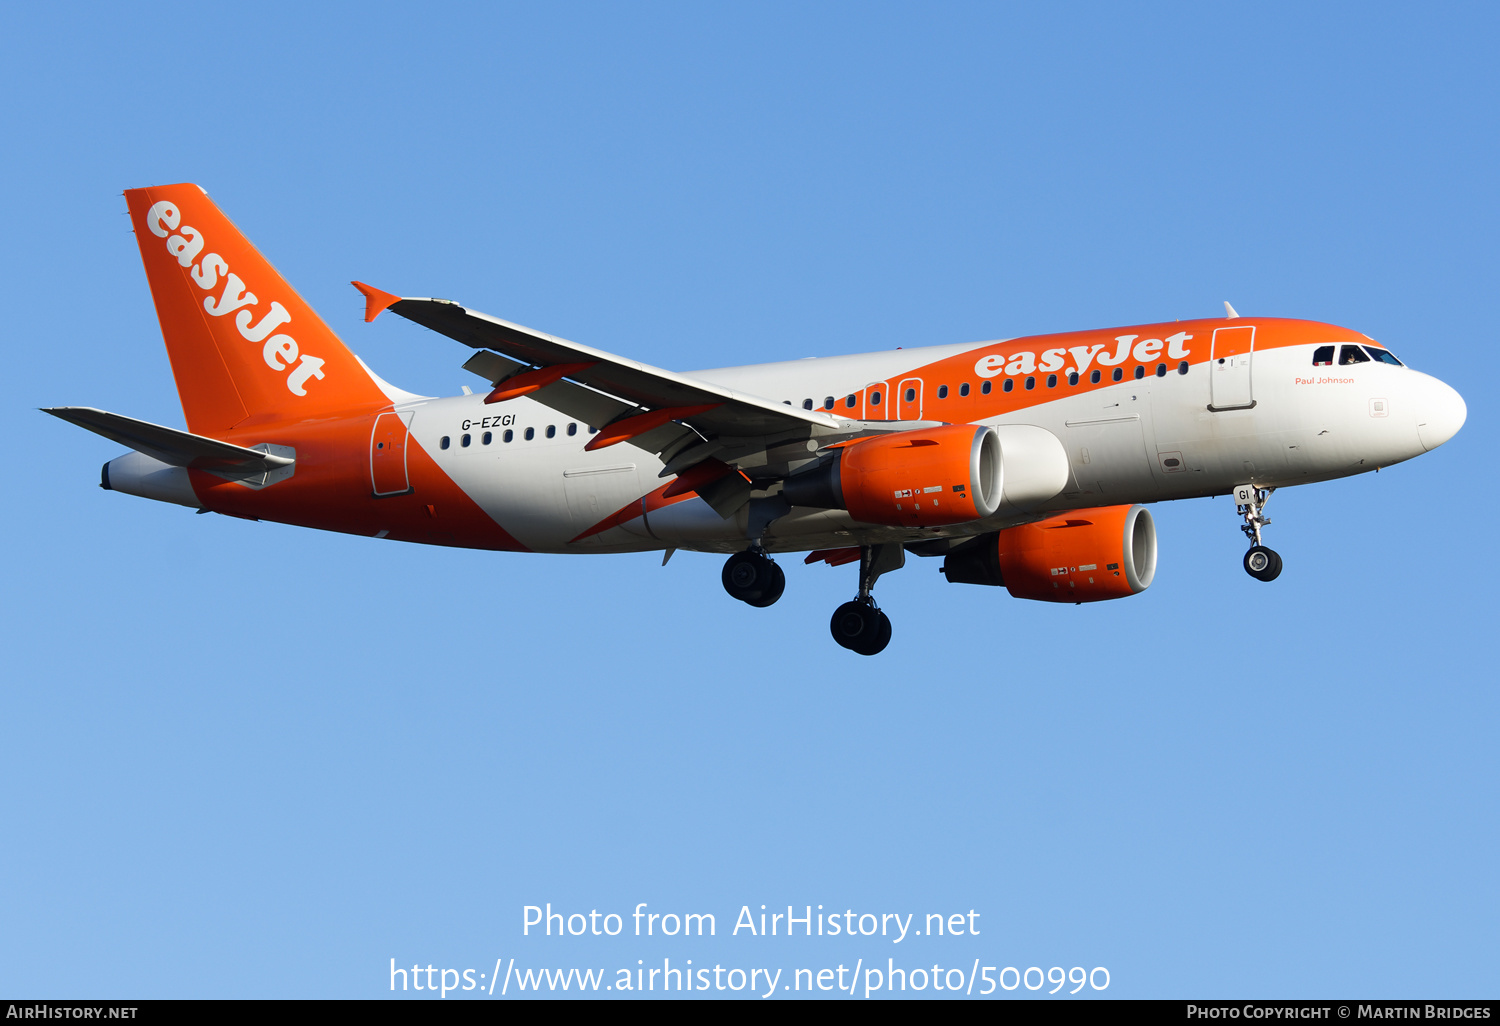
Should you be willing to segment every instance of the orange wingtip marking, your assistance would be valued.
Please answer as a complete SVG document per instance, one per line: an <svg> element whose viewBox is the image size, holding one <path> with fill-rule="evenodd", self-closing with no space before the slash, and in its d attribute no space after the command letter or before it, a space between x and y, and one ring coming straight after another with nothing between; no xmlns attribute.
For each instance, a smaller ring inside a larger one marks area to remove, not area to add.
<svg viewBox="0 0 1500 1026"><path fill-rule="evenodd" d="M585 447L585 451L593 451L631 439L672 421L698 415L723 405L715 403L702 405L660 409L625 418L603 428Z"/></svg>
<svg viewBox="0 0 1500 1026"><path fill-rule="evenodd" d="M821 561L831 566L840 566L860 559L860 549L856 547L847 547L812 551L804 560L805 564L810 564Z"/></svg>
<svg viewBox="0 0 1500 1026"><path fill-rule="evenodd" d="M524 396L554 383L563 378L577 374L596 365L598 361L560 364L526 371L503 380L483 402L489 404Z"/></svg>
<svg viewBox="0 0 1500 1026"><path fill-rule="evenodd" d="M669 497L692 492L735 471L731 466L715 458L709 458L688 468L666 487L663 496Z"/></svg>
<svg viewBox="0 0 1500 1026"><path fill-rule="evenodd" d="M351 282L366 298L366 308L365 319L367 323L372 321L382 312L396 302L400 301L401 297L388 293L358 281Z"/></svg>

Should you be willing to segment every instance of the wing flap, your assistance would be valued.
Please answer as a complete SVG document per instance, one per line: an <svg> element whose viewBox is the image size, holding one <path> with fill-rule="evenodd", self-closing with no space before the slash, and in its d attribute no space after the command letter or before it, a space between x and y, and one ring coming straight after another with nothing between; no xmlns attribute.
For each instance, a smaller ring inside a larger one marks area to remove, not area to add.
<svg viewBox="0 0 1500 1026"><path fill-rule="evenodd" d="M640 408L588 387L563 379L529 393L527 397L591 428L598 429L615 421L640 414ZM631 444L650 452L679 451L682 447L702 440L695 431L676 423L670 423L628 440ZM465 369L482 377L494 385L525 372L528 366L488 350L480 350L462 365Z"/></svg>

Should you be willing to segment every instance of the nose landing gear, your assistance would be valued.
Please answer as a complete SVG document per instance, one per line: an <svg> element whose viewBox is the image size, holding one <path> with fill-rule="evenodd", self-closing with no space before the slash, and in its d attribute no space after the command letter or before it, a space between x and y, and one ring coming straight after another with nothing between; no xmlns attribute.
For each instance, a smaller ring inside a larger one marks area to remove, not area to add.
<svg viewBox="0 0 1500 1026"><path fill-rule="evenodd" d="M876 655L887 646L892 636L891 622L875 603L871 593L876 580L885 572L901 568L904 564L904 549L899 543L861 547L859 590L856 598L839 606L830 620L830 629L836 644L862 655Z"/></svg>
<svg viewBox="0 0 1500 1026"><path fill-rule="evenodd" d="M1263 509L1274 489L1262 489L1250 484L1235 487L1234 494L1237 510L1246 522L1240 527L1252 544L1244 556L1243 565L1248 574L1258 580L1268 582L1275 580L1281 573L1283 566L1282 558L1273 550L1261 544L1261 530L1272 522L1263 516Z"/></svg>
<svg viewBox="0 0 1500 1026"><path fill-rule="evenodd" d="M752 606L767 607L775 603L783 594L786 581L783 570L760 549L756 548L734 554L727 560L722 572L722 582L729 595Z"/></svg>

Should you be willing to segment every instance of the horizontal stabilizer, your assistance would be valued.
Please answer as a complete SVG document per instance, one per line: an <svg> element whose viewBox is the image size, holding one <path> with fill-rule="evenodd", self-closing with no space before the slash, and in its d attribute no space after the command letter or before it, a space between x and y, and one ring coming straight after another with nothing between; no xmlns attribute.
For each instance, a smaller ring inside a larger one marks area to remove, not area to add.
<svg viewBox="0 0 1500 1026"><path fill-rule="evenodd" d="M260 475L293 465L293 459L87 407L57 407L42 411L115 441L169 465L206 471L232 478Z"/></svg>

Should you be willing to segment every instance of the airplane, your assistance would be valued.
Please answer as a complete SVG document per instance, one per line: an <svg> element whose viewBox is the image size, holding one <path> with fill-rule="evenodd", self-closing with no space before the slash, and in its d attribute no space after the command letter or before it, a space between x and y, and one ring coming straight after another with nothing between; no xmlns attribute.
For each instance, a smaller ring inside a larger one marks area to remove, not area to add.
<svg viewBox="0 0 1500 1026"><path fill-rule="evenodd" d="M449 299L402 297L357 281L368 322L387 310L474 350L463 366L486 383L482 391L437 399L391 386L351 352L196 184L176 184L124 192L185 416L185 431L83 406L44 411L131 448L102 466L102 488L221 514L409 542L502 551L609 553L686 550L728 554L720 579L729 596L758 608L782 596L786 575L772 554L808 552L805 563L858 564L857 595L834 611L829 630L843 649L874 656L891 641L891 622L872 597L877 578L904 566L906 554L938 559L948 582L1005 588L1015 598L1078 604L1137 595L1151 585L1157 566L1157 532L1146 503L1231 494L1249 544L1242 565L1257 581L1274 581L1284 561L1262 542L1266 504L1274 490L1377 470L1428 452L1454 436L1466 420L1466 404L1450 385L1407 367L1386 347L1356 330L1307 320L1227 316L675 373L477 312Z"/></svg>

